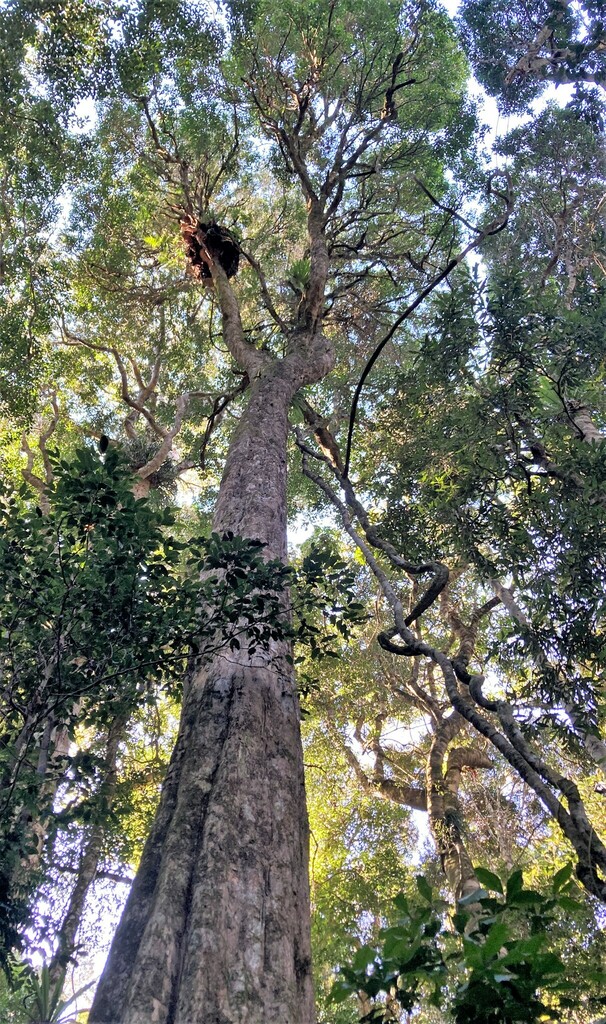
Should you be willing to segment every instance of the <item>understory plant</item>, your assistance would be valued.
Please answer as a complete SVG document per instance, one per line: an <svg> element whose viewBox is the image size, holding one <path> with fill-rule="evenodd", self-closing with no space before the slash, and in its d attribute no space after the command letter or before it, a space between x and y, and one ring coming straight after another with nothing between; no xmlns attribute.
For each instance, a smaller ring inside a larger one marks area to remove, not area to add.
<svg viewBox="0 0 606 1024"><path fill-rule="evenodd" d="M424 875L416 876L418 898L411 899L400 893L395 899L396 915L394 922L380 931L377 944L360 946L351 964L340 968L330 999L336 1004L362 992L372 1008L359 1019L367 1024L383 1024L404 1019L404 1014L418 1015L421 1005L438 1009L446 1020L461 1024L534 1024L539 1021L562 1020L562 1013L576 1009L595 1010L606 1005L606 996L587 997L586 990L604 991L606 973L598 970L586 970L581 986L577 975L573 981L554 936L554 927L563 914L573 914L581 908L573 894L572 865L566 865L553 876L550 892L544 893L525 886L522 870L515 870L504 883L491 870L475 868L481 887L457 902L455 910L435 893Z"/></svg>

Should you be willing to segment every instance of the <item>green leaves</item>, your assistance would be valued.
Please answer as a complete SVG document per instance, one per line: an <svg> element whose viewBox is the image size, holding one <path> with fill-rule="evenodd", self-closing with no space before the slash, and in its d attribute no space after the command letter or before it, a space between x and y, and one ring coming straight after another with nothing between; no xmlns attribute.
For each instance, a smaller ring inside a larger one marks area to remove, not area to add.
<svg viewBox="0 0 606 1024"><path fill-rule="evenodd" d="M75 754L69 748L76 729L86 730L92 741L116 719L127 721L147 707L149 714L168 696L179 698L186 666L193 670L219 650L246 647L250 654L290 640L293 632L285 614L285 593L291 573L281 562L263 560L263 544L229 534L192 537L187 544L169 532L176 522L173 510L158 510L132 495L132 479L117 448L110 446L102 458L94 449L79 449L72 460L52 456L54 480L47 493L48 509L42 513L23 486L16 494L6 487L0 494L0 664L3 680L0 774L3 779L0 840L0 900L3 904L0 961L14 942L25 912L22 897L41 879L35 870L14 885L18 864L27 856L40 865L45 841L51 843L55 830L104 820L105 761L81 740ZM61 785L61 806L53 809L53 799ZM58 737L69 737L59 748Z"/></svg>
<svg viewBox="0 0 606 1024"><path fill-rule="evenodd" d="M417 887L420 894L427 902L431 904L433 899L433 892L431 887L423 875L417 875L415 879Z"/></svg>
<svg viewBox="0 0 606 1024"><path fill-rule="evenodd" d="M497 875L485 868L478 866L474 867L474 871L479 882L487 888L502 894L503 892L503 887L500 879Z"/></svg>
<svg viewBox="0 0 606 1024"><path fill-rule="evenodd" d="M524 110L532 100L542 93L548 82L606 81L606 69L599 41L603 30L599 7L591 0L585 0L576 7L547 0L533 0L529 4L516 0L508 7L508 18L504 22L499 0L465 0L461 7L462 25L470 54L478 78L490 94L498 96L505 110Z"/></svg>
<svg viewBox="0 0 606 1024"><path fill-rule="evenodd" d="M66 999L61 999L66 977L66 970L61 971L53 980L49 966L43 965L38 971L34 971L29 965L17 962L12 965L11 977L12 981L11 988L18 994L26 1015L26 1021L30 1021L34 1024L71 1024L75 1019L72 1013L68 1012L71 1007L75 1008L80 999L96 982L94 980L81 987Z"/></svg>
<svg viewBox="0 0 606 1024"><path fill-rule="evenodd" d="M495 612L494 625L485 631L486 652L507 678L513 703L517 696L534 702L531 731L542 725L561 734L571 749L575 739L565 715L552 709L572 706L595 734L600 700L598 680L604 667L603 635L606 537L603 499L606 477L604 450L597 434L606 422L600 349L606 305L606 291L590 269L597 242L590 223L570 222L575 251L588 257L567 281L565 263L551 260L536 219L555 194L551 183L566 167L565 195L603 193L603 172L581 126L569 112L547 110L533 127L511 139L511 157L520 163L520 218L487 256L491 270L483 284L464 272L451 292L435 299L428 334L414 338L418 355L407 364L404 354L397 383L386 382L394 397L378 415L380 437L373 431L372 442L396 468L386 485L388 509L383 524L398 547L419 558L439 557L447 562L471 564L475 581L511 578L519 615ZM549 174L542 146L554 137L562 147ZM584 409L587 437L574 419ZM577 740L583 741L583 725L578 719ZM535 255L529 269L528 249Z"/></svg>
<svg viewBox="0 0 606 1024"><path fill-rule="evenodd" d="M294 615L293 634L296 644L296 663L299 669L301 691L305 693L316 686L321 662L326 658L338 659L344 646L354 638L357 629L367 620L366 606L358 598L356 574L351 565L340 556L330 537L327 535L316 543L310 544L302 560L294 566L292 598Z"/></svg>
<svg viewBox="0 0 606 1024"><path fill-rule="evenodd" d="M433 899L432 890L424 876L417 876L416 884L424 903L420 908L402 895L395 900L399 914L394 925L382 930L378 947L364 946L358 951L350 967L340 969L331 998L338 1003L354 992L364 991L374 1001L372 1015L364 1019L385 1022L393 1019L390 1003L381 1001L383 992L408 1013L419 1008L422 999L439 1009L456 1024L517 1024L549 1019L560 1020L558 1006L574 1006L564 963L556 952L546 948L550 942L550 928L564 910L563 897L543 894L524 888L522 872L516 871L508 878L505 890L499 878L486 868L476 868L477 878L500 897L495 899L482 889L459 901L457 913L453 915L454 933L444 918L442 901ZM551 885L555 895L570 884L570 864L556 873ZM542 1000L549 995L549 1004Z"/></svg>

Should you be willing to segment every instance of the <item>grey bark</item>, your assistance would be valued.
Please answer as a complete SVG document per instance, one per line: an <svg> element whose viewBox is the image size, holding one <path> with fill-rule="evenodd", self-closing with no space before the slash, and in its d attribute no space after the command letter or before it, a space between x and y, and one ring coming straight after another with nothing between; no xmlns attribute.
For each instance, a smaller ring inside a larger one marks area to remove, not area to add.
<svg viewBox="0 0 606 1024"><path fill-rule="evenodd" d="M250 657L244 647L235 655L221 654L195 676L185 695L179 733L157 815L90 1014L89 1024L297 1024L311 1024L315 1020L311 979L308 876L308 837L297 697L293 672L282 648ZM333 360L327 343L320 333L301 337L283 361L255 365L249 402L230 448L213 525L217 532L229 531L264 541L268 557L286 557L286 449L289 405L299 386L325 375Z"/></svg>
<svg viewBox="0 0 606 1024"><path fill-rule="evenodd" d="M105 835L103 825L93 824L84 845L75 883L59 929L57 948L49 966L51 982L56 987L76 950L76 938L81 922L87 895L97 873L103 850ZM102 795L108 807L112 806L117 786L117 759L119 747L124 737L125 729L125 718L118 715L109 726L104 760L105 778L102 789Z"/></svg>

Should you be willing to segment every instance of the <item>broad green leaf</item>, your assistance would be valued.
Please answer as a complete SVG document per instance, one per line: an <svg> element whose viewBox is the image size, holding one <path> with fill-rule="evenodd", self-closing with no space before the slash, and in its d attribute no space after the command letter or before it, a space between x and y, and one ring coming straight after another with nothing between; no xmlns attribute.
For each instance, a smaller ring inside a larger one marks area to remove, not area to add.
<svg viewBox="0 0 606 1024"><path fill-rule="evenodd" d="M477 878L481 885L490 890L498 892L502 894L504 891L500 878L496 874L485 868L477 866L479 867L474 867L474 871Z"/></svg>

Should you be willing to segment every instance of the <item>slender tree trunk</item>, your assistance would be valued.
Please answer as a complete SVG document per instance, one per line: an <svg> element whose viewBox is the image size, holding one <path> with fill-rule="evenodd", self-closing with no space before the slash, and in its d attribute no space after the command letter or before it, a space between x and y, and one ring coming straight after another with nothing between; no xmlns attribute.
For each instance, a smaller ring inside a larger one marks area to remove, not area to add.
<svg viewBox="0 0 606 1024"><path fill-rule="evenodd" d="M426 767L427 793L427 806L431 830L444 873L455 898L459 899L472 893L480 888L461 832L458 793L461 765L468 762L464 748L457 748L459 752L458 760L449 759L449 769L444 776L444 761L448 745L464 725L462 717L455 712L437 724ZM469 751L470 758L474 752Z"/></svg>
<svg viewBox="0 0 606 1024"><path fill-rule="evenodd" d="M298 705L293 672L283 649L250 657L243 645L241 652L217 656L194 678L184 698L179 733L156 818L89 1017L89 1024L309 1024L315 1021L310 969L308 839ZM215 529L263 540L269 557L286 557L286 448L289 405L302 380L301 359L287 359L264 367L253 382L249 403L230 448L213 524Z"/></svg>
<svg viewBox="0 0 606 1024"><path fill-rule="evenodd" d="M81 924L86 900L90 887L95 879L103 851L105 831L101 824L93 824L83 847L76 880L59 930L57 948L50 964L51 984L56 985L67 967L76 949L76 937ZM110 809L115 796L117 782L117 759L120 744L124 737L126 720L124 715L118 715L108 727L106 750L104 760L105 778L100 795Z"/></svg>

